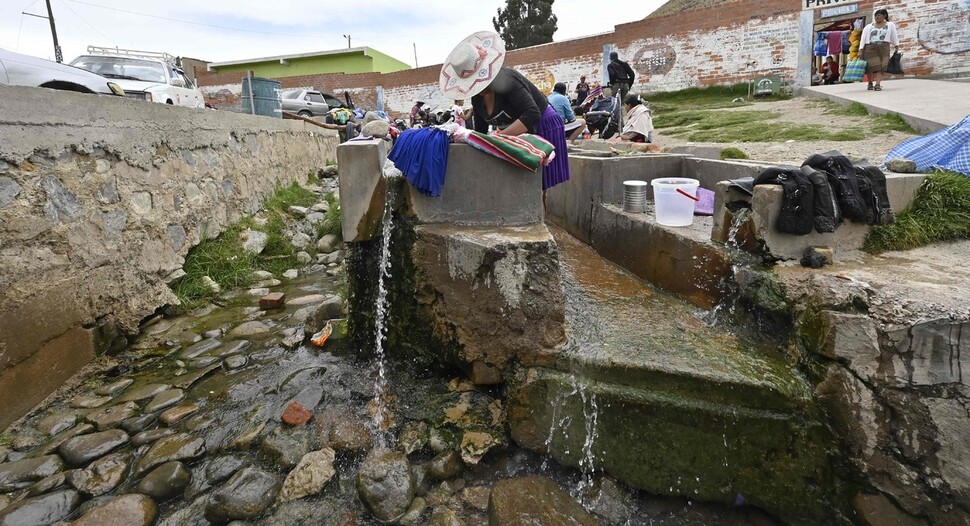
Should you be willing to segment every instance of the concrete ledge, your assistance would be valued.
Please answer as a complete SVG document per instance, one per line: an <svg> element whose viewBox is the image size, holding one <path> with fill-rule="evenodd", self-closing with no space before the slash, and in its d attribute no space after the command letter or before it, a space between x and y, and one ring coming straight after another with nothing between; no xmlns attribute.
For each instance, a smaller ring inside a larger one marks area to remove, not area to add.
<svg viewBox="0 0 970 526"><path fill-rule="evenodd" d="M338 169L338 176L341 200L342 238L346 242L358 242L372 239L377 235L381 226L386 200L386 182L383 170L387 155L387 146L384 140L346 142L337 147Z"/></svg>

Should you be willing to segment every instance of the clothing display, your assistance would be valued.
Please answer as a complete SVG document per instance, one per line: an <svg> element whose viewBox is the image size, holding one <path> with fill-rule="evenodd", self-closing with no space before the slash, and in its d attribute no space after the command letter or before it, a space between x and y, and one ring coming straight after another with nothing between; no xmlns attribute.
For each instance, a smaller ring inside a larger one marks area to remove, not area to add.
<svg viewBox="0 0 970 526"><path fill-rule="evenodd" d="M828 51L828 55L836 56L842 53L842 31L831 31L827 33Z"/></svg>
<svg viewBox="0 0 970 526"><path fill-rule="evenodd" d="M423 194L434 197L440 196L441 190L444 184L450 140L449 133L445 130L433 127L405 130L398 138L388 157L414 187Z"/></svg>
<svg viewBox="0 0 970 526"><path fill-rule="evenodd" d="M842 39L841 48L840 52L843 54L849 53L850 49L850 37L851 31L841 31Z"/></svg>
<svg viewBox="0 0 970 526"><path fill-rule="evenodd" d="M817 32L816 35L815 43L813 47L813 56L823 57L828 55L828 32Z"/></svg>

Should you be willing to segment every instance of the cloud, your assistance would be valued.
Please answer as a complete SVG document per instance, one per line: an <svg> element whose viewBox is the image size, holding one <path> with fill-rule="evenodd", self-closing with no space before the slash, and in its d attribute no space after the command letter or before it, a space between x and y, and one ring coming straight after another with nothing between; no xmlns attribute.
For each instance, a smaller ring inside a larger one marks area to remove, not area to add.
<svg viewBox="0 0 970 526"><path fill-rule="evenodd" d="M306 0L210 0L167 0L162 3L145 3L126 0L51 0L59 35L66 61L85 52L87 45L106 45L165 52L213 61L223 61L342 48L348 44L343 34L350 34L353 46L369 46L413 65L415 44L420 66L441 63L457 41L474 31L492 28L491 18L504 1L457 2L453 0L424 0L413 2L394 0L358 0L348 3L325 2ZM663 0L631 1L620 10L595 10L589 0L556 0L553 9L559 20L555 41L610 31L615 25L641 19L661 5ZM44 2L37 0L3 0L0 10L0 47L46 58L54 58L48 21L20 15L22 10L45 15Z"/></svg>

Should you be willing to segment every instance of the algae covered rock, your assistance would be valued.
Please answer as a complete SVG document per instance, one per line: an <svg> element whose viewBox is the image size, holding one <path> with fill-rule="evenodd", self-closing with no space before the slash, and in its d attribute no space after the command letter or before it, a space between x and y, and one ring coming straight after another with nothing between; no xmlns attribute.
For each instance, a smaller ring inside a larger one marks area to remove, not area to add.
<svg viewBox="0 0 970 526"><path fill-rule="evenodd" d="M365 459L358 472L357 487L358 495L377 520L384 522L394 521L406 513L416 492L416 484L407 457L401 452L385 450L375 450Z"/></svg>
<svg viewBox="0 0 970 526"><path fill-rule="evenodd" d="M553 526L599 526L599 522L590 514L554 481L545 477L535 476L509 479L498 482L491 491L489 502L489 523L505 526L530 526L534 525Z"/></svg>

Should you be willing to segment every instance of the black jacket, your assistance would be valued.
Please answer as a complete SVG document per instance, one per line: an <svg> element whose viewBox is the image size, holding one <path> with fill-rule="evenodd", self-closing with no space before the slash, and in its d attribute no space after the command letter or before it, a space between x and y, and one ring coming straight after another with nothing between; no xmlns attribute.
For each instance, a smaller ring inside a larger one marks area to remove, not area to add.
<svg viewBox="0 0 970 526"><path fill-rule="evenodd" d="M813 186L808 176L798 168L789 166L767 168L761 171L754 181L754 185L765 184L773 184L780 185L783 191L782 206L776 224L776 228L779 232L797 235L804 235L810 233L813 228L813 218L814 196Z"/></svg>
<svg viewBox="0 0 970 526"><path fill-rule="evenodd" d="M609 81L611 85L617 83L624 83L630 85L634 83L636 75L627 62L617 59L610 62L608 66L608 71Z"/></svg>
<svg viewBox="0 0 970 526"><path fill-rule="evenodd" d="M850 160L837 151L831 151L824 154L815 154L809 157L803 164L826 174L833 190L843 215L847 219L860 223L866 223L867 217L866 207L860 193L855 169Z"/></svg>

